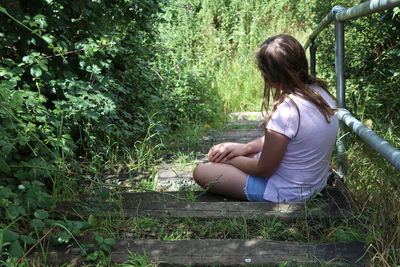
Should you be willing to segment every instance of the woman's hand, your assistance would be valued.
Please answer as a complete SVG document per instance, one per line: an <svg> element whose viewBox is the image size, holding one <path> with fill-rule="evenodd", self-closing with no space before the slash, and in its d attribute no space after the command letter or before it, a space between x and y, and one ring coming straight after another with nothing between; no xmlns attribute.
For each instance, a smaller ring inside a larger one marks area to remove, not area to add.
<svg viewBox="0 0 400 267"><path fill-rule="evenodd" d="M227 142L229 143L222 143L214 146L209 150L208 157L209 161L215 163L224 162L233 158L237 156L241 156L246 154L245 144L235 143Z"/></svg>
<svg viewBox="0 0 400 267"><path fill-rule="evenodd" d="M245 173L261 177L269 177L275 173L279 166L286 152L287 146L290 140L287 136L271 130L266 130L265 143L264 141L262 152L259 159L243 156L234 157L229 160L225 160L223 163L232 165L239 169Z"/></svg>

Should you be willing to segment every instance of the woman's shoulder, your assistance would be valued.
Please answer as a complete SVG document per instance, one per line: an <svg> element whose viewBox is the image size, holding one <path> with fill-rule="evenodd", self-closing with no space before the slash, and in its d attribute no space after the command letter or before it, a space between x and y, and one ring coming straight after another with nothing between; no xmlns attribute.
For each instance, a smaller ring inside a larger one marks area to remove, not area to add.
<svg viewBox="0 0 400 267"><path fill-rule="evenodd" d="M305 106L311 108L317 108L315 105L300 95L290 94L290 96L289 94L283 102L287 104L285 105L290 105ZM316 84L312 84L307 86L315 93L319 95L333 108L337 107L335 101L332 97L325 89L320 86Z"/></svg>
<svg viewBox="0 0 400 267"><path fill-rule="evenodd" d="M335 100L329 92L325 89L315 84L313 84L309 86L313 91L321 96L330 106L330 107L334 108L336 107L336 103Z"/></svg>

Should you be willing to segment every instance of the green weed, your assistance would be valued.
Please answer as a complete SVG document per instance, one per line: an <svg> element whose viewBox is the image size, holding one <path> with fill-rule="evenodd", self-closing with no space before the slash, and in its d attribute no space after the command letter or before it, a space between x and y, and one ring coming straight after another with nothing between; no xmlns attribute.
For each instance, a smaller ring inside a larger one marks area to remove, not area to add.
<svg viewBox="0 0 400 267"><path fill-rule="evenodd" d="M151 261L147 256L145 253L142 255L132 254L130 251L130 258L126 263L120 264L115 265L115 267L155 267L159 265L159 262L156 263Z"/></svg>
<svg viewBox="0 0 400 267"><path fill-rule="evenodd" d="M360 217L359 222L363 231L369 233L366 242L371 245L372 260L372 264L378 264L384 266L392 266L399 263L400 239L400 218L398 210L400 203L399 183L400 179L400 173L396 170L367 145L357 140L352 140L351 147L347 152L349 167L348 169L347 184L354 199L357 206ZM397 143L397 136L392 134L390 130L383 136L388 140Z"/></svg>

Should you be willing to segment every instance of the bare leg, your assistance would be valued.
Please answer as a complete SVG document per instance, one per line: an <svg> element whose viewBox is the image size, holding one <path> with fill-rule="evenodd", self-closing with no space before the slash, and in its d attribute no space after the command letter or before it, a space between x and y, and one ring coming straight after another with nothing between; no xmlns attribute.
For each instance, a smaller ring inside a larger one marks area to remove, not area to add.
<svg viewBox="0 0 400 267"><path fill-rule="evenodd" d="M247 178L247 174L232 165L220 163L205 163L197 166L194 171L193 176L196 182L197 183L204 188L212 192L236 198L245 200L247 199L243 191L246 183Z"/></svg>

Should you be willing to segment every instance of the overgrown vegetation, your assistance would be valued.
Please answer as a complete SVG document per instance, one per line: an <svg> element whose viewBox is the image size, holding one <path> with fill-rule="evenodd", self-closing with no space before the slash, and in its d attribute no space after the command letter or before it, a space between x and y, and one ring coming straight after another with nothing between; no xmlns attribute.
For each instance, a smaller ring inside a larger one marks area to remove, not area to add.
<svg viewBox="0 0 400 267"><path fill-rule="evenodd" d="M109 191L104 190L103 177L123 174L133 178L139 172L150 170L165 145L179 139L189 142L195 135L199 136L224 114L233 111L261 110L262 83L254 62L254 51L266 37L283 32L292 34L304 43L308 33L335 5L353 6L361 1L273 0L269 1L211 0L128 0L124 1L80 0L73 4L65 0L12 1L0 0L0 242L0 264L14 265L30 247L39 245L43 237L51 236L54 242L67 242L80 232L98 227L92 217L84 221L51 220L51 209L57 201L82 192L92 194L94 199L103 200L109 198ZM400 101L397 96L400 80L398 65L400 57L399 8L355 20L346 23L346 64L348 109L397 147L400 143L398 128L400 117L395 111ZM360 219L343 231L359 233L356 224L369 233L373 265L392 266L400 263L400 219L398 210L400 174L355 137L347 135L349 171L347 184L360 210ZM333 29L329 28L318 37L317 66L318 76L327 80L334 90ZM225 227L222 236L229 236L239 229L230 229L235 223L225 221L212 223L208 233L194 235L211 237ZM112 242L99 230L95 240L104 249L88 258L107 261L106 254ZM164 232L174 238L191 230L183 227L181 232ZM132 224L142 227L159 224L140 221ZM341 226L333 227L330 236L342 233ZM146 263L148 259L132 256L132 262ZM138 188L155 186L151 179L146 183L138 184ZM206 223L183 222L203 229ZM302 231L292 240L301 240Z"/></svg>
<svg viewBox="0 0 400 267"><path fill-rule="evenodd" d="M82 0L73 5L67 0L44 0L35 2L20 0L16 1L0 1L0 64L0 129L0 199L1 224L0 259L6 256L21 258L25 249L38 242L47 229L54 226L54 222L48 220L49 215L47 211L61 197L81 191L79 184L85 184L93 190L100 186L96 181L105 168L128 172L142 171L148 167L161 145L156 143L182 127L192 124L203 125L217 117L220 102L210 90L210 82L202 71L190 71L171 54L164 57L164 51L172 48L160 42L158 29L161 19L163 1L100 1ZM58 222L73 234L78 233L68 227L69 221ZM114 165L121 161L128 163L123 165Z"/></svg>
<svg viewBox="0 0 400 267"><path fill-rule="evenodd" d="M398 62L400 61L400 37L398 33L400 26L400 8L375 14L349 21L345 25L346 98L347 108L359 119L396 147L400 148L400 137L399 133L400 113L395 110L399 100L397 96L400 86L400 71ZM371 265L388 266L395 266L399 264L400 246L400 223L398 214L399 196L400 173L354 134L349 134L344 140L346 141L348 169L347 185L358 207L360 215L363 219L360 224L366 232L373 233L373 239L369 250L372 255ZM318 48L317 57L317 71L319 76L327 80L334 87L334 60L333 27L323 32L317 39ZM329 11L333 5L341 5L345 7L356 5L360 1L334 1L334 3L326 3L315 8L315 14L320 18Z"/></svg>

